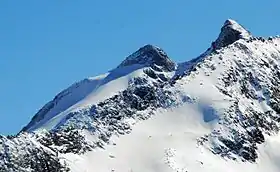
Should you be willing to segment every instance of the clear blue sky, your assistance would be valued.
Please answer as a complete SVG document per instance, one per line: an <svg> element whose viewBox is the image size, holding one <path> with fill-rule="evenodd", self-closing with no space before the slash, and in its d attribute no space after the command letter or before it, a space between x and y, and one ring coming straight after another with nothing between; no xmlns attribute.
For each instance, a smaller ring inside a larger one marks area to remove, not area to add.
<svg viewBox="0 0 280 172"><path fill-rule="evenodd" d="M266 36L280 34L280 25L279 0L262 1L248 0L236 0L232 1L222 0L178 0L174 1L166 0L143 0L139 1L105 0L99 1L93 0L89 1L79 0L51 0L47 1L29 0L0 1L0 97L0 134L12 134L18 132L45 103L50 100L59 92L73 83L86 77L101 74L115 67L128 55L147 43L158 45L166 51L172 59L179 62L188 60L195 57L205 50L217 36L224 21L228 18L233 18L250 30L253 34Z"/></svg>

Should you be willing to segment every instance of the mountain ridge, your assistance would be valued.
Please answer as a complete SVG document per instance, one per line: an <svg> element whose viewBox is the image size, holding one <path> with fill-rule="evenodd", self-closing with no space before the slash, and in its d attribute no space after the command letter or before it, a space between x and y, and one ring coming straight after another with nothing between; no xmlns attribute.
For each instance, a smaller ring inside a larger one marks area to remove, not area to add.
<svg viewBox="0 0 280 172"><path fill-rule="evenodd" d="M146 44L130 55L119 65L114 69L108 72L114 72L114 70L129 66L138 65L134 70L146 66L150 66L157 70L161 70L174 71L179 65L172 61L164 51L160 48L156 46L150 44ZM246 38L248 37L244 32L250 33L235 21L231 19L227 19L221 29L219 36L215 42L207 51L200 56L202 58L210 53L215 50L231 44L240 39ZM60 93L51 101L47 104L41 109L35 115L29 124L20 131L28 131L28 128L36 121L35 118L40 119L40 114L46 113L52 109L57 103L58 99L64 97L60 95L69 94L74 87L78 87L85 82L90 84L92 80L87 78L75 84L64 90ZM93 87L98 87L98 84L93 83ZM79 102L79 98L78 100L71 104L73 105ZM188 66L193 59L188 62L186 62L187 66ZM183 73L179 70L176 70L178 74ZM237 36L241 34L246 35L242 37ZM182 65L183 70L185 70L186 66ZM236 32L233 35L232 32ZM224 46L224 42L227 42ZM95 90L93 88L89 90ZM83 98L86 96L80 96ZM65 110L68 108L62 108Z"/></svg>

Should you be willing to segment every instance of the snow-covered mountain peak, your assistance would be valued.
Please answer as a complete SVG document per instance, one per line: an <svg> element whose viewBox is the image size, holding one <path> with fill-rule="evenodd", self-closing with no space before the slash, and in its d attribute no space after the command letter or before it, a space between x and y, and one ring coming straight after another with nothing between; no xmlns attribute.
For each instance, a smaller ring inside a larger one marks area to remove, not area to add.
<svg viewBox="0 0 280 172"><path fill-rule="evenodd" d="M133 65L137 64L145 66L149 66L156 65L162 67L162 69L169 71L171 71L175 70L176 65L161 48L149 44L142 47L138 50L126 58L117 68L121 68L121 67Z"/></svg>
<svg viewBox="0 0 280 172"><path fill-rule="evenodd" d="M219 49L220 48L224 47L231 44L240 39L248 39L252 37L251 33L242 26L235 21L231 19L227 19L221 29L221 31L218 38L217 39L214 43L215 48Z"/></svg>
<svg viewBox="0 0 280 172"><path fill-rule="evenodd" d="M279 149L280 113L280 71L280 39L276 37L253 37L249 32L236 22L229 19L225 23L217 40L205 53L190 61L177 64L171 61L163 50L153 45L146 45L128 57L116 68L102 75L86 79L76 83L60 93L37 113L32 120L18 135L5 137L0 135L0 172L4 171L31 172L36 171L47 172L51 171L66 172L76 172L87 171L106 172L110 171L137 172L145 171L154 172L160 171L169 172L202 172L241 171L246 168L247 172L279 172L280 153Z"/></svg>

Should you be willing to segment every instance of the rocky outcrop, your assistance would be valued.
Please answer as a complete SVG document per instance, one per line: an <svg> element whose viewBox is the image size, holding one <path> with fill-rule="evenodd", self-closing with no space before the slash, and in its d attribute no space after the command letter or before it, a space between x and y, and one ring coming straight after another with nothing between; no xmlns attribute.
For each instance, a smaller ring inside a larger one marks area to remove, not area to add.
<svg viewBox="0 0 280 172"><path fill-rule="evenodd" d="M137 51L125 59L118 67L118 68L126 66L135 65L133 64L148 66L154 66L155 68L159 68L156 66L158 66L164 70L169 71L174 71L176 66L176 62L175 64L167 55L163 50L158 47L151 45L148 44L141 48Z"/></svg>

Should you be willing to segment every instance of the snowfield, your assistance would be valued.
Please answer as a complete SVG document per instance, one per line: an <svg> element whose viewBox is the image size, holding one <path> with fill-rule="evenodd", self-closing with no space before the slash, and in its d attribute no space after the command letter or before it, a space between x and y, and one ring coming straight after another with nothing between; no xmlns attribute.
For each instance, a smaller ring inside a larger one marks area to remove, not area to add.
<svg viewBox="0 0 280 172"><path fill-rule="evenodd" d="M172 172L176 171L181 172L225 172L235 172L245 170L249 172L261 172L265 171L274 172L279 172L280 151L277 151L280 143L280 136L270 137L260 148L260 158L256 164L227 160L215 155L203 147L198 146L196 139L202 135L211 132L213 124L204 122L202 114L198 112L197 108L190 105L186 105L182 107L159 112L153 117L147 121L143 121L135 125L131 134L111 139L111 144L107 145L104 149L97 149L82 156L78 156L73 154L68 154L64 155L74 172L88 172L92 170L103 172L109 171L146 172Z"/></svg>

